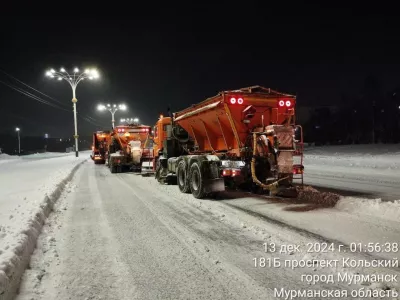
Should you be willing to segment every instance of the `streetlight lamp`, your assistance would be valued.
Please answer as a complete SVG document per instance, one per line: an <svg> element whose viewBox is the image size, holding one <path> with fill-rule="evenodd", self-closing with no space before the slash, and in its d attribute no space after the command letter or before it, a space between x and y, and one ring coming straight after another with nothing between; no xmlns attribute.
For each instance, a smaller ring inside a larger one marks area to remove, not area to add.
<svg viewBox="0 0 400 300"><path fill-rule="evenodd" d="M74 136L75 140L75 147L76 157L79 157L78 150L78 143L77 122L77 118L76 105L77 101L76 96L76 87L82 80L87 79L91 80L99 78L99 72L95 69L87 69L81 73L78 68L74 68L73 73L69 74L64 68L61 68L59 72L52 69L46 72L46 76L52 78L56 78L60 81L65 80L69 83L72 89L73 93L73 100L72 98L74 113L74 120L75 132Z"/></svg>
<svg viewBox="0 0 400 300"><path fill-rule="evenodd" d="M18 136L18 149L19 149L18 153L20 156L20 128L16 127L16 131Z"/></svg>
<svg viewBox="0 0 400 300"><path fill-rule="evenodd" d="M127 109L126 105L122 104L117 105L115 104L106 104L108 105L99 104L98 106L98 110L100 111L109 110L112 116L112 126L113 130L114 128L115 121L114 116L116 112L116 111L121 110L125 110Z"/></svg>
<svg viewBox="0 0 400 300"><path fill-rule="evenodd" d="M122 123L124 123L125 122L129 124L136 124L136 126L139 122L139 119L137 118L124 118L119 121Z"/></svg>

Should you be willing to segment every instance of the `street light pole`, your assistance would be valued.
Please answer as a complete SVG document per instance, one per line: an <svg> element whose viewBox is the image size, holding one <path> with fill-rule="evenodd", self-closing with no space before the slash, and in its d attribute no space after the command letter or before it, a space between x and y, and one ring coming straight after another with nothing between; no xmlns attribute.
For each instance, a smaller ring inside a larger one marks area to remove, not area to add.
<svg viewBox="0 0 400 300"><path fill-rule="evenodd" d="M120 104L117 106L116 104L110 105L112 104L107 104L107 106L101 104L99 105L98 106L98 110L103 111L103 110L107 110L111 113L112 119L112 129L116 128L115 127L115 117L114 119L115 113L119 110L125 110L127 109L126 105L122 104Z"/></svg>
<svg viewBox="0 0 400 300"><path fill-rule="evenodd" d="M77 124L77 114L76 105L77 101L76 96L76 85L74 86L72 86L73 94L73 99L72 99L74 115L74 125L75 133L74 131L75 145L75 149L76 157L80 156L79 155L78 148L78 141Z"/></svg>
<svg viewBox="0 0 400 300"><path fill-rule="evenodd" d="M51 78L57 77L60 81L64 79L69 83L72 89L73 95L72 101L73 105L74 119L74 124L75 132L74 130L75 145L75 149L76 157L80 156L79 155L78 148L78 141L79 135L78 137L77 122L77 112L76 105L77 101L76 94L76 88L79 83L83 80L87 78L91 80L99 77L97 70L93 69L87 69L79 75L79 69L77 68L74 69L73 73L69 74L64 68L61 68L59 73L53 69L46 72L46 75Z"/></svg>
<svg viewBox="0 0 400 300"><path fill-rule="evenodd" d="M19 149L18 153L20 156L20 149L21 151L20 144L20 128L17 127L16 129L18 137L18 149Z"/></svg>
<svg viewBox="0 0 400 300"><path fill-rule="evenodd" d="M112 117L112 127L114 130L115 126L115 118L114 120L115 111L111 111Z"/></svg>
<svg viewBox="0 0 400 300"><path fill-rule="evenodd" d="M44 149L45 147L45 152L47 152L48 137L48 136L47 132L44 136L45 140L45 144Z"/></svg>

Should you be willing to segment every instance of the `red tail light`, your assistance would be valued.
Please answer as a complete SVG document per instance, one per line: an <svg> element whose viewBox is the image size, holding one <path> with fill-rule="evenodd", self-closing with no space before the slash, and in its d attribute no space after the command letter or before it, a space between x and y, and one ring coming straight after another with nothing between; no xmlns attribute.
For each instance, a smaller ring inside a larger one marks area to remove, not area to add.
<svg viewBox="0 0 400 300"><path fill-rule="evenodd" d="M284 100L279 100L278 102L278 106L280 107L284 107L291 108L293 106L293 102L292 101L287 99L287 100L282 99Z"/></svg>
<svg viewBox="0 0 400 300"><path fill-rule="evenodd" d="M240 174L240 170L234 169L232 171L232 177L239 176Z"/></svg>
<svg viewBox="0 0 400 300"><path fill-rule="evenodd" d="M299 174L303 174L304 172L304 166L302 165L294 165L293 168L293 173L294 175Z"/></svg>
<svg viewBox="0 0 400 300"><path fill-rule="evenodd" d="M240 169L223 169L222 172L222 176L227 177L232 177L239 176L240 174Z"/></svg>
<svg viewBox="0 0 400 300"><path fill-rule="evenodd" d="M231 176L232 173L230 169L225 169L222 171L222 175L225 176Z"/></svg>
<svg viewBox="0 0 400 300"><path fill-rule="evenodd" d="M244 103L244 99L240 97L239 98L231 97L230 99L230 103L232 104L236 104L236 103L240 105Z"/></svg>

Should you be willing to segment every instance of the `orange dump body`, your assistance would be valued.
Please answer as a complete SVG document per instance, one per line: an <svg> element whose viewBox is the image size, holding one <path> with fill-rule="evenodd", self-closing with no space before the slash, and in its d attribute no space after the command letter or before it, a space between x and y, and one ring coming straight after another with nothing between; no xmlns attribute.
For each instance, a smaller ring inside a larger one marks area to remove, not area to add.
<svg viewBox="0 0 400 300"><path fill-rule="evenodd" d="M197 152L202 153L211 153L226 152L235 156L240 156L250 132L257 131L261 131L266 125L273 125L294 124L296 96L280 93L267 88L256 86L238 90L221 92L219 94L191 107L174 114L174 122L184 128L194 140L197 147Z"/></svg>
<svg viewBox="0 0 400 300"><path fill-rule="evenodd" d="M151 132L151 127L146 125L134 125L132 126L116 126L112 134L115 138L121 142L121 145L125 145L125 146L131 141L136 140L140 140L143 144L147 139L148 137Z"/></svg>
<svg viewBox="0 0 400 300"><path fill-rule="evenodd" d="M134 141L140 141L143 152L142 157L153 157L153 152L151 148L150 150L147 144L152 139L151 134L151 127L146 125L123 125L115 127L113 133L111 134L118 142L125 153L129 153L129 142Z"/></svg>
<svg viewBox="0 0 400 300"><path fill-rule="evenodd" d="M111 139L111 135L109 131L98 131L93 133L92 157L95 160L104 160L105 156L105 151L106 153L109 143L110 145Z"/></svg>

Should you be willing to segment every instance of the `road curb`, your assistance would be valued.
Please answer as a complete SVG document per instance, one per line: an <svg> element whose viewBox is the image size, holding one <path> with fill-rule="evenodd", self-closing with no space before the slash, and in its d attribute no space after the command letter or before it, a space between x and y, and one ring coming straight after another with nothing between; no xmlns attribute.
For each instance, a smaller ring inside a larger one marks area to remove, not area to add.
<svg viewBox="0 0 400 300"><path fill-rule="evenodd" d="M87 158L72 168L68 175L59 183L57 185L50 195L45 196L38 210L28 224L28 228L22 231L17 244L13 249L14 255L9 259L8 268L4 271L6 272L0 271L0 300L13 300L20 284L21 278L29 264L31 256L36 247L36 243L45 222L45 221L53 209L54 205L58 200L65 189L66 185L70 182L81 165L88 161Z"/></svg>

